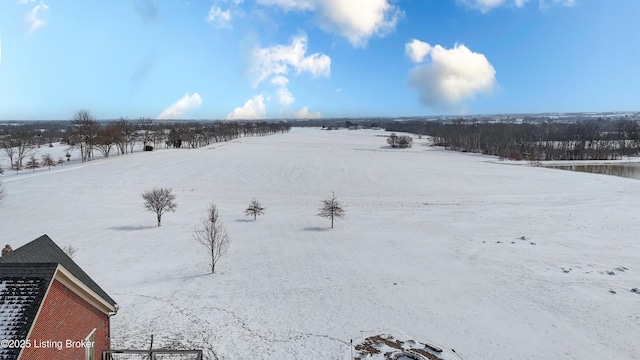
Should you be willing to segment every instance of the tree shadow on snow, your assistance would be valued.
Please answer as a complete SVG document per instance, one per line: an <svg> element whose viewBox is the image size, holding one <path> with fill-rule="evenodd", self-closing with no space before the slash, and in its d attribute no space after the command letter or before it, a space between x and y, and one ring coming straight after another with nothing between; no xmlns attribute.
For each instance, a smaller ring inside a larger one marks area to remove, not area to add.
<svg viewBox="0 0 640 360"><path fill-rule="evenodd" d="M111 227L110 229L114 230L127 231L135 231L140 230L149 229L157 227L158 226L150 226L134 225L136 226L128 225L124 225L126 226L121 226Z"/></svg>
<svg viewBox="0 0 640 360"><path fill-rule="evenodd" d="M331 229L327 227L326 227L306 227L302 230L307 231L327 231Z"/></svg>
<svg viewBox="0 0 640 360"><path fill-rule="evenodd" d="M221 274L220 272L215 272L217 273L213 274L211 272L207 272L205 273L190 275L183 276L178 278L181 280L186 280L198 278L202 277L213 276L211 275L215 276Z"/></svg>
<svg viewBox="0 0 640 360"><path fill-rule="evenodd" d="M234 221L239 222L243 222L245 223L250 222L254 222L254 220L252 219L238 219Z"/></svg>

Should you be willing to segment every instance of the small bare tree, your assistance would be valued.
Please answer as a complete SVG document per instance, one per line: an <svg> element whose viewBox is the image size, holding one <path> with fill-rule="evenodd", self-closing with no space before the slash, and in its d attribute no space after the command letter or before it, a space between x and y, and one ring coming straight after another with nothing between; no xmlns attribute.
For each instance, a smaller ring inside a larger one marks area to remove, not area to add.
<svg viewBox="0 0 640 360"><path fill-rule="evenodd" d="M253 216L255 221L258 215L262 215L264 213L265 207L264 207L254 198L247 209L245 209L245 214L248 216Z"/></svg>
<svg viewBox="0 0 640 360"><path fill-rule="evenodd" d="M168 211L174 212L178 206L175 202L175 196L172 192L172 188L154 188L141 194L143 198L145 207L148 211L155 212L157 216L157 226L161 226L161 218L163 214Z"/></svg>
<svg viewBox="0 0 640 360"><path fill-rule="evenodd" d="M225 254L229 247L230 243L230 239L226 229L220 220L218 209L214 203L209 204L208 213L201 221L202 225L202 229L196 230L193 236L196 241L206 247L211 258L211 273L215 273L215 266L221 256Z"/></svg>
<svg viewBox="0 0 640 360"><path fill-rule="evenodd" d="M51 166L56 166L57 164L57 162L53 159L49 153L48 153L42 156L42 166L47 166L50 171Z"/></svg>
<svg viewBox="0 0 640 360"><path fill-rule="evenodd" d="M35 155L32 155L26 165L26 168L35 172L36 169L40 168L40 164L36 158L35 159Z"/></svg>
<svg viewBox="0 0 640 360"><path fill-rule="evenodd" d="M64 246L62 249L65 254L71 258L73 258L75 255L78 249L72 245L66 245L68 246Z"/></svg>
<svg viewBox="0 0 640 360"><path fill-rule="evenodd" d="M331 197L324 199L321 207L319 210L318 216L332 219L331 220L331 228L335 227L334 226L334 217L339 219L344 218L345 212L342 206L338 201L333 191Z"/></svg>

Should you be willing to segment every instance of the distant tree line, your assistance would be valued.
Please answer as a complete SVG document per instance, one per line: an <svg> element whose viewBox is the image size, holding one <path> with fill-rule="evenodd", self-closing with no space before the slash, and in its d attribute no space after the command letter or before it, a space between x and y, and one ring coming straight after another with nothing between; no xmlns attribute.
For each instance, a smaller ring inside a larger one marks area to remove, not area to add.
<svg viewBox="0 0 640 360"><path fill-rule="evenodd" d="M107 122L98 122L85 110L80 110L74 116L68 136L62 140L79 149L84 162L93 159L93 149L97 150L106 158L114 146L119 154L125 154L132 151L136 144L141 144L144 150L150 150L161 147L180 148L197 148L209 145L213 143L227 141L241 137L267 135L286 132L290 131L290 125L284 122L271 123L263 122L193 122L178 123L156 122L149 118L140 118L135 121L124 118Z"/></svg>
<svg viewBox="0 0 640 360"><path fill-rule="evenodd" d="M88 110L78 110L70 121L36 122L17 122L9 124L0 124L0 147L6 154L11 164L11 169L18 172L26 167L25 160L33 156L37 148L43 145L53 146L53 142L67 143L70 147L69 151L77 149L83 162L93 160L95 151L108 158L114 151L119 155L131 153L138 144L146 151L161 147L172 148L196 148L241 137L267 135L288 132L291 127L287 122L228 122L220 121L198 122L157 122L149 118L141 118L134 120L125 118L109 121L97 121Z"/></svg>
<svg viewBox="0 0 640 360"><path fill-rule="evenodd" d="M511 159L546 160L613 160L640 154L640 121L625 119L608 120L602 119L583 120L570 123L547 121L535 123L526 121L520 122L480 122L473 120L458 119L450 122L429 121L401 122L388 123L385 127L387 131L400 131L432 136L435 145L444 147L451 150L487 154Z"/></svg>

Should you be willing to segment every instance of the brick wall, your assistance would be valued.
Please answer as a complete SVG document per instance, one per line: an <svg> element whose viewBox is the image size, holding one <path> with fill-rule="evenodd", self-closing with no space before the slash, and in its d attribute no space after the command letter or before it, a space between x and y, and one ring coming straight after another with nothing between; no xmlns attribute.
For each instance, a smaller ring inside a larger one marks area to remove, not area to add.
<svg viewBox="0 0 640 360"><path fill-rule="evenodd" d="M96 360L101 359L102 350L108 349L108 316L93 307L58 281L55 279L44 302L29 338L32 347L23 350L20 360L85 360L85 348L79 343L68 343L83 341L95 327L94 337L95 341L94 351Z"/></svg>

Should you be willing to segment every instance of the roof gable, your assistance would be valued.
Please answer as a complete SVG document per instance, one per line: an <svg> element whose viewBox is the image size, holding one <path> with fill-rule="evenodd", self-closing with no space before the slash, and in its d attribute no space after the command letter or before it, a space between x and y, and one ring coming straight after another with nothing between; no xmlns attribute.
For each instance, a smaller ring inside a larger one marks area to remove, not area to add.
<svg viewBox="0 0 640 360"><path fill-rule="evenodd" d="M59 247L46 235L44 235L0 257L0 264L5 263L19 264L22 263L53 263L60 264L85 285L108 303L115 307L117 303L111 298Z"/></svg>

